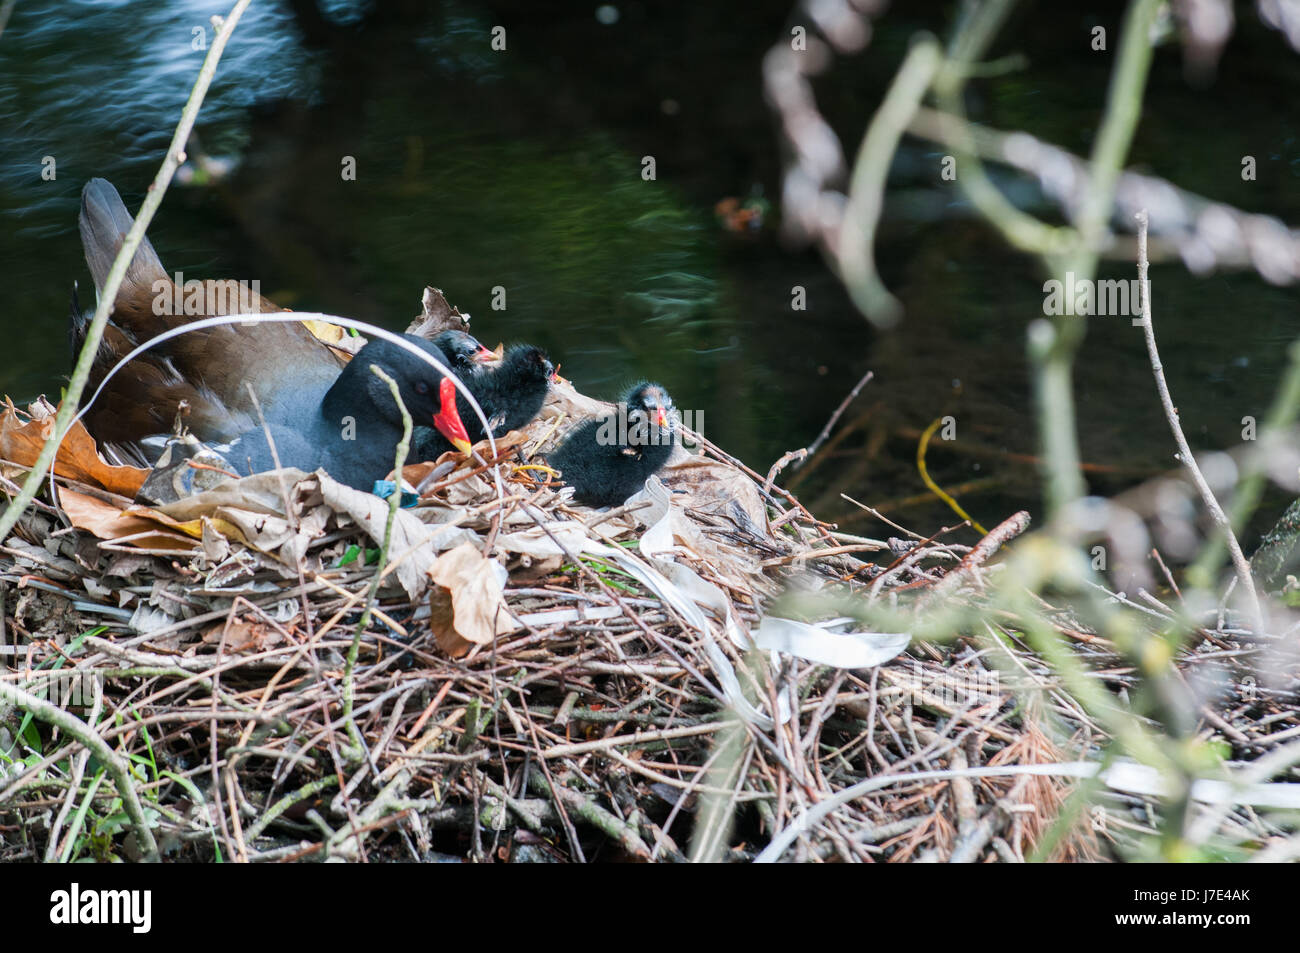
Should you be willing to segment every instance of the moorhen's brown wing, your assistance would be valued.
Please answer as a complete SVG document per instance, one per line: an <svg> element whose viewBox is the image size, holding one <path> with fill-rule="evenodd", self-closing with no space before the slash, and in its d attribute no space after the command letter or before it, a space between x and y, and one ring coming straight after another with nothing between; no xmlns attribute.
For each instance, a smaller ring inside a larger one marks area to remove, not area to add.
<svg viewBox="0 0 1300 953"><path fill-rule="evenodd" d="M284 422L305 400L317 402L339 374L342 362L302 324L293 322L221 326L185 334L160 344L114 376L87 415L87 428L101 441L129 445L152 434L170 431L180 400L189 402L188 426L202 440L230 440L258 419L246 383L252 383L268 422ZM177 289L147 238L140 246L120 288L90 384L93 393L108 369L136 345L172 328L206 317L247 311L270 312L281 310L273 303L249 290L240 293L231 282L204 281L202 295L187 299L184 289ZM92 179L83 191L80 227L86 259L98 292L133 220L114 187L104 179ZM74 344L79 342L83 328L74 323Z"/></svg>

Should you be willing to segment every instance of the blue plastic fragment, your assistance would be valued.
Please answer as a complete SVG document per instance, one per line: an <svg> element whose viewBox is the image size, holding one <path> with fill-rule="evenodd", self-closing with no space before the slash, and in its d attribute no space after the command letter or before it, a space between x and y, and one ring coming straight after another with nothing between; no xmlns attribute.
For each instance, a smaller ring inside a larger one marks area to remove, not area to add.
<svg viewBox="0 0 1300 953"><path fill-rule="evenodd" d="M386 500L397 488L396 482L388 480L375 480L373 485L372 492L381 498ZM400 508L412 508L419 502L418 494L404 489L401 494Z"/></svg>

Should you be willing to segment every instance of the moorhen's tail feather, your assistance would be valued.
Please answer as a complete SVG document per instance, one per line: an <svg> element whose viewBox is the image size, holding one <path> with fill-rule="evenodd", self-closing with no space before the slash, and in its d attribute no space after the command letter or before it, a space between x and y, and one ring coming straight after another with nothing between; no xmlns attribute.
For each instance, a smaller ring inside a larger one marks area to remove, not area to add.
<svg viewBox="0 0 1300 953"><path fill-rule="evenodd" d="M112 264L134 220L114 187L105 179L93 178L83 188L79 226L86 261L93 278L97 295L101 292ZM154 281L168 278L158 255L146 236L138 247L118 293L118 300L133 294L152 295Z"/></svg>
<svg viewBox="0 0 1300 953"><path fill-rule="evenodd" d="M75 366L80 350L81 343L84 338L85 328L91 316L83 313L80 304L78 290L78 283L74 279L71 293L69 323L68 328L68 339L70 350L70 367Z"/></svg>
<svg viewBox="0 0 1300 953"><path fill-rule="evenodd" d="M115 376L87 411L87 427L99 442L114 444L125 457L150 460L155 452L144 447L141 440L151 435L171 433L182 400L189 408L181 417L190 431L206 440L228 440L255 425L256 419L244 412L229 407L201 381L192 381L180 372L172 360L156 352L145 352ZM111 323L106 326L92 369L87 399L112 367L139 343L124 330ZM79 350L80 340L74 340L74 346Z"/></svg>

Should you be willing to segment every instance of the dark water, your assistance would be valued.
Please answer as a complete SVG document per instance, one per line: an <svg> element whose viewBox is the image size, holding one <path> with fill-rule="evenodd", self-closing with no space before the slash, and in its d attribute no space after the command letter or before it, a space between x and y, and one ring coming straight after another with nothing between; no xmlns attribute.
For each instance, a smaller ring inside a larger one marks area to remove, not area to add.
<svg viewBox="0 0 1300 953"><path fill-rule="evenodd" d="M344 314L400 329L416 311L424 284L442 287L485 341L529 340L546 346L579 388L602 397L641 377L661 380L681 407L703 412L708 436L762 471L785 450L806 445L866 368L877 376L843 420L851 433L797 484L806 502L861 529L838 493L892 506L894 516L927 533L953 518L921 497L914 461L916 433L941 414L957 418L959 445L934 448L930 469L986 524L1038 499L1023 329L1042 310L1042 274L973 219L934 173L938 151L910 142L896 167L879 249L884 276L908 310L899 330L876 333L858 316L817 254L780 244L774 207L757 234L732 234L713 214L720 198L779 195L780 149L760 91L760 58L791 21L790 2L720 4L632 3L563 5L450 2L329 3L322 14L307 0L259 0L244 17L223 59L197 126L203 152L235 162L232 174L211 186L173 187L149 233L167 266L188 276L254 279L281 305ZM65 327L71 281L88 284L75 227L80 188L91 175L110 178L134 210L155 171L203 56L193 35L229 3L21 0L0 42L0 277L4 283L0 388L17 398L56 392L68 366ZM1243 208L1300 220L1300 127L1296 124L1297 56L1245 8L1215 85L1188 87L1176 48L1159 51L1132 165ZM1194 279L1172 266L1153 270L1165 369L1194 444L1212 448L1237 442L1243 415L1264 416L1288 342L1297 335L1292 290L1270 287L1248 273ZM1015 19L997 52L1027 52L1029 69L977 84L971 112L995 128L1021 128L1086 155L1113 63L1086 43L1096 22L1118 34L1121 5L1103 3L1087 14L1038 3ZM1139 334L1125 319L1094 318L1078 369L1084 459L1114 469L1089 475L1093 488L1108 493L1173 463ZM894 4L864 55L841 62L816 83L820 103L846 142L855 143L917 29L943 32L953 4ZM1258 181L1240 181L1241 156L1257 157ZM807 289L808 311L791 312L792 287ZM494 25L506 26L507 51L490 49ZM344 156L356 159L356 182L340 178ZM55 181L41 180L42 157L58 162ZM656 180L642 180L644 156L656 159ZM506 310L491 309L496 287L505 288ZM1130 278L1130 269L1112 265L1104 277Z"/></svg>

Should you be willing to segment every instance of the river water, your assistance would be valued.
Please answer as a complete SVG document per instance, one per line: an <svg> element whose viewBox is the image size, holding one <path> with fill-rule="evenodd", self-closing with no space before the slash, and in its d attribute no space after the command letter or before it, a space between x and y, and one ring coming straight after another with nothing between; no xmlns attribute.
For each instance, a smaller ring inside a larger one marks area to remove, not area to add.
<svg viewBox="0 0 1300 953"><path fill-rule="evenodd" d="M149 233L167 266L188 276L251 279L280 304L405 327L427 283L443 288L485 342L527 340L543 345L580 389L605 398L643 377L664 383L679 406L702 415L709 437L762 472L784 451L806 445L867 368L877 375L840 423L849 431L813 468L788 475L812 508L863 532L883 529L840 499L844 492L927 534L956 518L926 498L914 464L916 437L936 416L954 417L957 441L933 445L930 470L986 525L1040 499L1024 343L1026 323L1042 313L1044 273L976 221L937 171L938 150L909 140L895 165L878 248L882 273L907 310L897 330L876 332L858 315L816 252L784 246L778 234L781 149L761 94L760 59L793 21L789 2L551 4L257 1L244 17L224 57L198 123L200 151L231 170L214 183L173 186ZM134 210L151 180L213 33L207 21L228 3L20 0L0 41L0 276L5 288L0 386L15 399L56 393L69 366L65 324L73 280L91 302L75 224L80 188L93 175L111 179ZM1245 9L1213 85L1188 85L1177 48L1159 50L1131 164L1190 190L1292 222L1300 219L1300 143L1295 106L1300 57ZM1293 292L1244 273L1193 278L1174 265L1153 268L1157 324L1172 389L1194 447L1227 447L1240 440L1241 418L1265 414L1288 342L1297 335ZM1122 6L1035 4L1013 21L995 53L1026 52L1029 67L974 85L973 117L1001 129L1024 129L1082 155L1089 150L1113 60L1087 44L1092 25L1118 31ZM1174 464L1139 333L1125 318L1094 318L1077 368L1081 439L1092 488L1108 494ZM817 83L819 102L844 142L855 145L915 32L944 32L952 4L894 4L863 54L837 63ZM728 197L762 211L751 229L714 211ZM1013 188L1030 212L1051 217L1029 189ZM1256 157L1258 178L1242 181L1241 158ZM1109 263L1104 277L1131 278L1131 266ZM493 27L504 27L505 50L492 49ZM797 288L808 308L791 310Z"/></svg>

